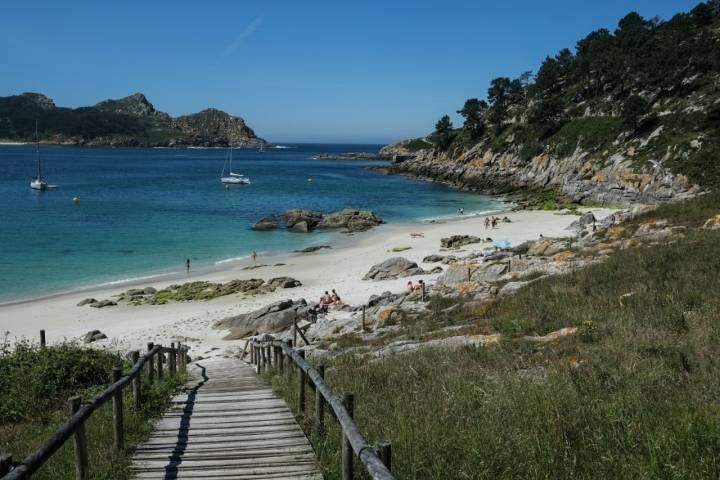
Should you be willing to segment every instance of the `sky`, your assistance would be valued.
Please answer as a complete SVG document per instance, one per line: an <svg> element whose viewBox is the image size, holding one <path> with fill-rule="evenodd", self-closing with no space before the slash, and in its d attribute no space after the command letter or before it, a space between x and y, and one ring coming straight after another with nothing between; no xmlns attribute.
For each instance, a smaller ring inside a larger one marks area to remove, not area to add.
<svg viewBox="0 0 720 480"><path fill-rule="evenodd" d="M530 0L502 1L466 0L357 0L215 0L200 1L166 0L109 2L44 0L32 2L5 2L0 15L0 96L32 91L49 95L58 106L80 107L142 91L157 109L175 116L214 107L242 117L258 135L273 142L385 143L430 132L438 118L447 113L459 124L456 112L468 97L484 98L490 79L500 76L514 77L527 70L536 71L541 61L598 28L614 29L619 19L633 9L647 18L657 16L666 19L697 4L699 0Z"/></svg>

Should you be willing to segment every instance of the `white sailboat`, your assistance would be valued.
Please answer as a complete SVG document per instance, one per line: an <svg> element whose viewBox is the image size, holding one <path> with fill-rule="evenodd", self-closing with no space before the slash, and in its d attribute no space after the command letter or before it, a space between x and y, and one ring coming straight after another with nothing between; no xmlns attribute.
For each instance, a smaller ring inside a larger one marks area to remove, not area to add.
<svg viewBox="0 0 720 480"><path fill-rule="evenodd" d="M233 149L232 145L230 145L229 153L225 161L221 175L221 182L226 185L231 184L250 184L250 179L241 174L235 173L232 171ZM228 174L226 175L225 173L227 168Z"/></svg>
<svg viewBox="0 0 720 480"><path fill-rule="evenodd" d="M32 189L38 190L42 191L47 190L49 186L46 180L42 174L42 164L40 155L39 146L38 125L36 120L36 150L37 172L37 176L32 179L30 183L31 190Z"/></svg>

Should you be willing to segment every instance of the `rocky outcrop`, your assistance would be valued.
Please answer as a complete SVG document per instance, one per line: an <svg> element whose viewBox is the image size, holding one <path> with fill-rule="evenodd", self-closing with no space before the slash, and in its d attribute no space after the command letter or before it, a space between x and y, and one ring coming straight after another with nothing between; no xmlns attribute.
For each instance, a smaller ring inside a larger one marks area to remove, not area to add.
<svg viewBox="0 0 720 480"><path fill-rule="evenodd" d="M347 233L366 231L385 222L372 212L346 208L340 211L324 215L320 212L306 209L290 209L283 213L263 217L251 227L255 230L262 231L274 230L282 223L288 230L301 233L307 233L319 229L345 229Z"/></svg>
<svg viewBox="0 0 720 480"><path fill-rule="evenodd" d="M324 216L318 225L318 228L345 228L349 232L358 232L368 230L383 223L383 220L372 212L352 209L344 209Z"/></svg>
<svg viewBox="0 0 720 480"><path fill-rule="evenodd" d="M627 150L610 154L601 161L591 152L578 149L568 156L560 156L544 152L528 160L510 148L508 151L494 151L480 144L464 152L441 152L431 149L414 152L412 157L393 164L389 169L390 173L405 174L447 184L458 188L489 193L504 194L522 189L529 191L540 191L555 190L559 196L575 202L614 203L659 203L688 198L698 193L700 188L690 182L685 175L675 173L663 167L661 161L648 162L640 167Z"/></svg>
<svg viewBox="0 0 720 480"><path fill-rule="evenodd" d="M85 335L83 339L83 343L90 343L98 341L107 338L107 336L99 330L91 330Z"/></svg>
<svg viewBox="0 0 720 480"><path fill-rule="evenodd" d="M456 248L467 245L476 243L480 243L482 239L478 237L466 235L453 235L453 236L441 239L441 248Z"/></svg>
<svg viewBox="0 0 720 480"><path fill-rule="evenodd" d="M416 275L421 275L427 273L415 263L402 257L394 257L372 266L368 272L363 278L363 280L385 280L394 279Z"/></svg>
<svg viewBox="0 0 720 480"><path fill-rule="evenodd" d="M303 299L295 301L289 299L274 303L252 312L222 319L214 324L213 328L230 330L224 338L228 340L238 339L262 333L273 333L280 332L290 327L296 319L304 318L308 316L307 302Z"/></svg>

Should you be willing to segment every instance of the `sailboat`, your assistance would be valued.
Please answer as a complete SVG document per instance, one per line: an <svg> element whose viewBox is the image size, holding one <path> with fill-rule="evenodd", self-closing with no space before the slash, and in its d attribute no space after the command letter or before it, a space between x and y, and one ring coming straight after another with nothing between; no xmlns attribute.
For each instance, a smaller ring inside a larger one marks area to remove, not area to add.
<svg viewBox="0 0 720 480"><path fill-rule="evenodd" d="M225 161L221 175L221 182L224 184L250 184L250 179L241 174L236 173L232 172L233 148L231 143L228 156ZM228 175L225 174L226 169L228 170Z"/></svg>
<svg viewBox="0 0 720 480"><path fill-rule="evenodd" d="M40 156L39 146L38 125L36 120L36 148L37 172L37 176L32 179L30 183L31 190L32 189L43 191L48 189L48 184L46 180L42 175L42 164Z"/></svg>

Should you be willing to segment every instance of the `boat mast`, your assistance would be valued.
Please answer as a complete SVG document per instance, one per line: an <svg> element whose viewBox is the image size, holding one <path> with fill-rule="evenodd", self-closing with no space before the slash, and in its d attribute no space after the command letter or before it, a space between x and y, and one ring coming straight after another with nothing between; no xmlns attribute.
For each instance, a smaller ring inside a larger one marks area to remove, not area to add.
<svg viewBox="0 0 720 480"><path fill-rule="evenodd" d="M38 175L37 176L38 180L41 180L42 176L41 169L41 161L39 151L39 143L38 126L38 122L36 118L35 132L36 140L36 155L38 171Z"/></svg>

